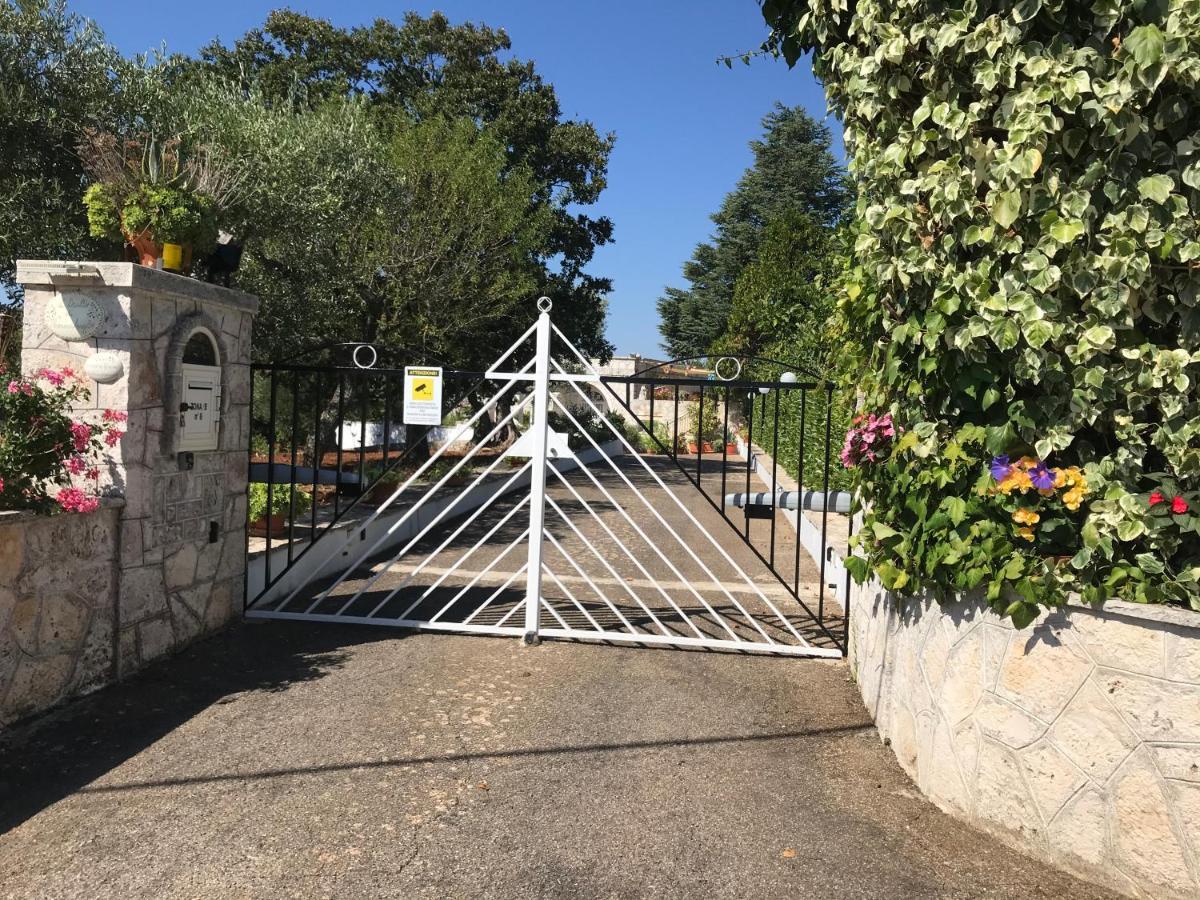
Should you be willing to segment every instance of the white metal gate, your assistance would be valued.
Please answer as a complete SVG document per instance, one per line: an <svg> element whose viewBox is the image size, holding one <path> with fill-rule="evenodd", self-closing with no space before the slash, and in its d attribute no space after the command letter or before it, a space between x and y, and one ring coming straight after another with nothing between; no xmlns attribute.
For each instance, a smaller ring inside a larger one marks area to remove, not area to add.
<svg viewBox="0 0 1200 900"><path fill-rule="evenodd" d="M598 372L551 320L549 299L541 298L538 319L484 374L496 387L489 400L462 426L479 432L495 421L446 472L427 486L415 487L431 472L447 466L449 444L444 444L361 524L310 549L323 554L316 570L339 573L263 595L245 613L250 618L377 624L424 630L515 636L531 643L548 638L718 649L839 658L840 649L823 642L802 604L746 573L726 544L736 547L737 535L712 533L588 393L605 390ZM484 448L513 423L526 423L520 438L483 468L467 486L448 498L446 488ZM522 363L517 358L532 336L533 354ZM552 349L556 342L563 351L561 364Z"/></svg>

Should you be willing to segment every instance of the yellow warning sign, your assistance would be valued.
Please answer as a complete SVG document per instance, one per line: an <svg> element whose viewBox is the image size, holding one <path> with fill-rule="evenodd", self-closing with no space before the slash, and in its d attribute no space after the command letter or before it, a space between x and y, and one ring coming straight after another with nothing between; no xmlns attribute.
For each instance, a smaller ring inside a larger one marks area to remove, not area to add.
<svg viewBox="0 0 1200 900"><path fill-rule="evenodd" d="M438 367L406 367L404 375L404 397L403 420L405 424L418 425L440 425L442 417L442 369Z"/></svg>

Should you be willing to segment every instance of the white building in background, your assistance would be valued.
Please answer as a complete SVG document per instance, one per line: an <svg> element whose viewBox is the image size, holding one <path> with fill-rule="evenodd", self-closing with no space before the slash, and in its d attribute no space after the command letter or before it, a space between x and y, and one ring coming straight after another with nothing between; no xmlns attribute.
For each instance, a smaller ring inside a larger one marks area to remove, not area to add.
<svg viewBox="0 0 1200 900"><path fill-rule="evenodd" d="M644 382L625 385L618 383L611 384L612 391L585 386L598 405L602 401L605 409L621 416L631 423L647 425L653 421L674 426L675 414L676 385L654 385ZM664 379L687 378L702 380L712 378L712 369L632 354L612 357L607 363L601 364L597 358L590 359L591 365L603 376L628 377L644 374L648 379ZM681 433L690 428L693 404L700 398L698 387L679 385L677 394L680 406L678 423ZM632 414L621 404L623 400L627 402ZM651 403L651 387L655 395Z"/></svg>

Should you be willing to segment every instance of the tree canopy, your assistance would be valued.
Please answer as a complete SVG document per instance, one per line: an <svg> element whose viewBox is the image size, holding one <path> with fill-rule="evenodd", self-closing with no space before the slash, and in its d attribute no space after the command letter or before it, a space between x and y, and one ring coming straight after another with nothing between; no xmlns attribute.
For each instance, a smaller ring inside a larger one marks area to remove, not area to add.
<svg viewBox="0 0 1200 900"><path fill-rule="evenodd" d="M17 256L76 256L91 252L95 243L88 238L85 213L80 198L86 178L75 148L80 128L111 114L113 97L109 75L118 60L94 25L68 12L62 0L18 4L5 0L0 3L0 139L0 283L0 305L13 283Z"/></svg>
<svg viewBox="0 0 1200 900"><path fill-rule="evenodd" d="M764 137L750 143L755 160L712 218L716 227L711 241L700 244L682 269L687 288L669 287L657 302L664 347L674 357L706 355L725 330L738 277L755 259L768 224L779 217L801 214L817 227L832 227L845 212L851 196L845 176L832 153L829 129L811 118L802 108L778 105L763 118Z"/></svg>
<svg viewBox="0 0 1200 900"><path fill-rule="evenodd" d="M712 348L718 353L748 356L759 355L804 363L811 371L822 369L829 349L829 321L834 311L837 281L846 258L838 253L835 230L817 224L799 212L786 213L766 225L755 259L741 271L736 281L725 329Z"/></svg>
<svg viewBox="0 0 1200 900"><path fill-rule="evenodd" d="M319 341L374 339L427 353L452 365L474 366L523 321L515 304L548 293L555 301L557 324L586 351L603 357L612 351L604 337L606 279L584 272L596 246L611 240L612 222L580 212L603 191L613 136L562 115L553 87L527 61L511 58L505 32L474 24L453 25L441 14L346 29L290 11L278 11L228 48L214 42L196 58L123 59L93 26L68 12L62 0L0 1L0 58L0 217L0 282L11 290L15 259L20 256L120 258L122 247L89 238L82 196L90 178L76 150L86 128L112 134L115 140L167 137L212 152L238 169L240 190L219 220L245 247L234 285L262 296L254 350L261 359L282 356Z"/></svg>
<svg viewBox="0 0 1200 900"><path fill-rule="evenodd" d="M595 202L606 184L607 163L615 136L600 134L590 122L564 118L553 86L543 80L530 61L499 58L512 49L505 31L471 23L453 25L439 12L426 17L409 12L399 24L381 18L368 26L341 29L326 21L287 10L276 10L264 23L227 47L214 41L183 68L186 74L200 72L252 87L269 103L301 103L315 109L328 102L362 97L385 129L428 119L471 119L504 149L503 173L520 172L530 190L529 201L547 225L537 245L528 249L539 267L534 292L548 294L555 302L557 322L587 351L602 356L612 352L603 336L604 296L611 288L610 280L583 271L597 247L612 239L612 222L577 211Z"/></svg>

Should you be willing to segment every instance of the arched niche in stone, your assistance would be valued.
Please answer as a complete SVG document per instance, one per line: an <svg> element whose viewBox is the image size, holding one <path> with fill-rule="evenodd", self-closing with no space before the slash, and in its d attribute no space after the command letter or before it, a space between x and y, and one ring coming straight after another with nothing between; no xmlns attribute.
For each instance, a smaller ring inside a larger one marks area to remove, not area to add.
<svg viewBox="0 0 1200 900"><path fill-rule="evenodd" d="M165 362L165 402L162 437L164 453L209 452L221 449L222 423L227 404L225 399L227 379L228 354L222 340L220 325L202 311L179 318L172 331Z"/></svg>

